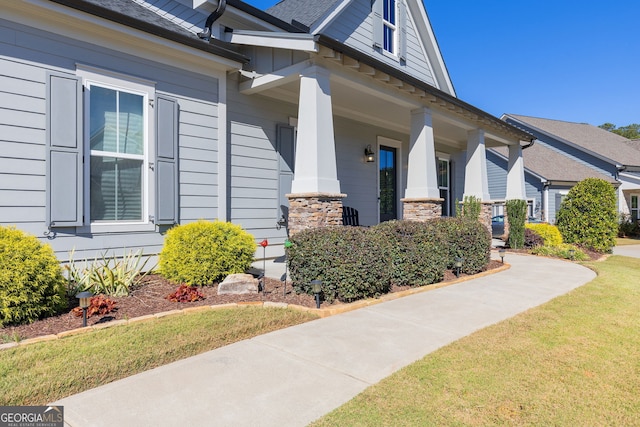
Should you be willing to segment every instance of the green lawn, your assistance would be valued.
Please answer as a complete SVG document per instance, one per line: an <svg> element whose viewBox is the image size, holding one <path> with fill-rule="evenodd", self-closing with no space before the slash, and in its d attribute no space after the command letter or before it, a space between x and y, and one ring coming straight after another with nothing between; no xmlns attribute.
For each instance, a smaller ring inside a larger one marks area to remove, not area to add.
<svg viewBox="0 0 640 427"><path fill-rule="evenodd" d="M443 348L371 387L354 399L314 424L320 426L432 426L541 425L569 426L640 425L640 259L612 256L605 261L585 264L598 272L598 277L590 283L564 296L501 323L485 329Z"/></svg>
<svg viewBox="0 0 640 427"><path fill-rule="evenodd" d="M268 308L243 308L241 309L215 310L163 318L137 324L115 327L57 340L8 349L0 352L0 406L15 405L41 405L162 365L268 332L315 319L315 315L288 309Z"/></svg>

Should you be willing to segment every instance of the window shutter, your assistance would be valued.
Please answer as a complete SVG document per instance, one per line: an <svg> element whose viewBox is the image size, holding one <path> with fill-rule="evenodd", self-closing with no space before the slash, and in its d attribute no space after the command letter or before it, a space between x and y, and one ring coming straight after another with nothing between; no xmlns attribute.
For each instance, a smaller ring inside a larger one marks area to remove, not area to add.
<svg viewBox="0 0 640 427"><path fill-rule="evenodd" d="M178 223L179 216L178 171L178 105L177 100L157 95L156 100L155 135L156 139L155 186L156 195L155 224L160 225L173 225Z"/></svg>
<svg viewBox="0 0 640 427"><path fill-rule="evenodd" d="M46 132L47 152L46 183L46 219L48 227L62 227L81 226L83 222L83 159L82 104L82 85L79 77L63 74L47 73Z"/></svg>
<svg viewBox="0 0 640 427"><path fill-rule="evenodd" d="M383 0L372 0L372 18L372 26L373 48L382 48L383 44Z"/></svg>
<svg viewBox="0 0 640 427"><path fill-rule="evenodd" d="M405 1L399 1L398 5L399 9L399 20L397 26L399 30L398 37L398 56L402 61L406 61L407 57L407 27L408 23L407 14L407 7Z"/></svg>
<svg viewBox="0 0 640 427"><path fill-rule="evenodd" d="M287 125L277 124L277 151L279 155L279 206L280 210L279 215L283 215L287 220L288 214L289 201L285 195L291 192L291 187L294 175L295 153L295 128Z"/></svg>

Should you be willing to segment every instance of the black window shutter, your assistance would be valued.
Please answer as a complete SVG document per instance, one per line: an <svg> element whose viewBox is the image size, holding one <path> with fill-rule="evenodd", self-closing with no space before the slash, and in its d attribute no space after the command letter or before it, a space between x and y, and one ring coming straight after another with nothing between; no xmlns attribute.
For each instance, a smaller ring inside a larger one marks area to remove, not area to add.
<svg viewBox="0 0 640 427"><path fill-rule="evenodd" d="M156 143L155 182L155 198L156 202L155 221L156 225L170 225L177 224L179 219L178 158L178 118L179 112L177 100L163 96L156 96L156 104L155 131Z"/></svg>
<svg viewBox="0 0 640 427"><path fill-rule="evenodd" d="M47 73L46 130L47 155L46 180L46 221L48 227L67 227L83 225L83 173L82 86L80 78L72 75L53 73Z"/></svg>

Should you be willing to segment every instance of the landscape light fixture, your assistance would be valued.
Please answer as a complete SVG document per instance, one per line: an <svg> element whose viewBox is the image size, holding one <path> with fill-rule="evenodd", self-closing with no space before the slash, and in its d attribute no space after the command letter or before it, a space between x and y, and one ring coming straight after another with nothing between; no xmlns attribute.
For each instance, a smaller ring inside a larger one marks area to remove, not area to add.
<svg viewBox="0 0 640 427"><path fill-rule="evenodd" d="M374 162L375 160L375 154L371 146L372 145L367 145L367 146L364 151L365 157L366 162Z"/></svg>
<svg viewBox="0 0 640 427"><path fill-rule="evenodd" d="M575 256L575 250L574 248L570 248L568 252L569 252L570 259L573 261Z"/></svg>
<svg viewBox="0 0 640 427"><path fill-rule="evenodd" d="M86 291L78 293L75 297L80 300L79 301L79 305L83 312L83 327L87 327L87 310L90 305L90 301L93 296L95 296L90 292Z"/></svg>
<svg viewBox="0 0 640 427"><path fill-rule="evenodd" d="M459 277L462 265L463 259L460 257L455 257L455 262L454 264L456 277Z"/></svg>
<svg viewBox="0 0 640 427"><path fill-rule="evenodd" d="M322 290L322 281L320 280L312 280L311 283L312 292L314 293L316 302L316 308L319 309L320 307L320 294Z"/></svg>
<svg viewBox="0 0 640 427"><path fill-rule="evenodd" d="M501 247L498 252L500 257L501 257L501 261L504 265L504 258L506 251L504 247Z"/></svg>

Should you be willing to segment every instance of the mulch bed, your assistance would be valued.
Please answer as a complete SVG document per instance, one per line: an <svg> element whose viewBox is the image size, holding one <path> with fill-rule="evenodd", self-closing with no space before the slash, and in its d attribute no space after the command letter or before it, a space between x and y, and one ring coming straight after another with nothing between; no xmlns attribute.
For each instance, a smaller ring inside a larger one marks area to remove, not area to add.
<svg viewBox="0 0 640 427"><path fill-rule="evenodd" d="M190 307L246 302L272 302L292 304L308 307L315 308L316 304L314 296L303 294L296 294L288 281L286 285L281 281L276 279L267 278L264 292L248 295L217 295L217 286L198 287L198 290L205 296L204 300L185 303L171 302L165 297L174 292L178 286L158 275L148 275L127 297L109 297L116 302L116 310L106 315L89 317L87 322L89 326L121 319L129 319L137 317ZM69 300L69 309L62 314L36 321L30 324L0 328L0 343L5 340L12 341L18 337L22 340L61 332L82 327L82 318L74 315L71 311L79 303L74 297ZM456 279L455 273L446 270L443 282L449 282ZM498 261L491 260L487 270L499 268L502 264ZM397 292L410 288L394 286L390 292ZM320 308L325 308L331 305L323 301ZM341 303L337 300L334 304Z"/></svg>

